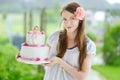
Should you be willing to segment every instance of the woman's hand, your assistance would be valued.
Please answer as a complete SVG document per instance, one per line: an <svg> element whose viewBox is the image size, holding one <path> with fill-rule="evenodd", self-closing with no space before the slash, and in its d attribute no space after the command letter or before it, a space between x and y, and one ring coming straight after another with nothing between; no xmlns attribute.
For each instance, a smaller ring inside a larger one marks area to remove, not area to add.
<svg viewBox="0 0 120 80"><path fill-rule="evenodd" d="M55 64L59 64L59 63L61 59L58 57L54 57L52 58L49 60L47 60L51 62L49 63L42 64L43 66L47 66L51 67L55 65Z"/></svg>

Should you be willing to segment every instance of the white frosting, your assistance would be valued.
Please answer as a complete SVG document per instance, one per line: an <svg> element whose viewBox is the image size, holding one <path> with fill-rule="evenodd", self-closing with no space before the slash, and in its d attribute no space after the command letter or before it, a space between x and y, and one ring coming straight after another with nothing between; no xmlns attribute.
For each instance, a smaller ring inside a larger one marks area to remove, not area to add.
<svg viewBox="0 0 120 80"><path fill-rule="evenodd" d="M45 34L42 32L40 32L35 30L33 31L29 31L26 36L26 43L30 45L43 45L45 40Z"/></svg>
<svg viewBox="0 0 120 80"><path fill-rule="evenodd" d="M48 46L38 47L24 46L22 46L21 49L20 53L21 57L30 58L43 58L43 59L48 57L49 49L49 47Z"/></svg>

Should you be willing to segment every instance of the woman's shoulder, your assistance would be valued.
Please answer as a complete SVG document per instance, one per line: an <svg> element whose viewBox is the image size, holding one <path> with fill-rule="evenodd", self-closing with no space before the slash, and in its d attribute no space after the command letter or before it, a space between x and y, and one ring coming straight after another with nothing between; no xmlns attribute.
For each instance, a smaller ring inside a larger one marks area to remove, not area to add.
<svg viewBox="0 0 120 80"><path fill-rule="evenodd" d="M59 30L57 30L53 32L49 35L48 39L49 38L55 37L59 36L59 35L61 31Z"/></svg>
<svg viewBox="0 0 120 80"><path fill-rule="evenodd" d="M48 36L48 37L47 41L49 44L53 42L58 40L59 39L59 35L61 31L62 30L57 30L53 32Z"/></svg>
<svg viewBox="0 0 120 80"><path fill-rule="evenodd" d="M90 54L96 54L96 46L94 42L95 41L92 41L88 36L87 39L87 53Z"/></svg>
<svg viewBox="0 0 120 80"><path fill-rule="evenodd" d="M50 36L54 36L58 35L61 31L62 30L57 30L53 31L50 35Z"/></svg>
<svg viewBox="0 0 120 80"><path fill-rule="evenodd" d="M95 45L94 41L92 40L88 37L87 38L87 45L91 45L89 44L94 45Z"/></svg>

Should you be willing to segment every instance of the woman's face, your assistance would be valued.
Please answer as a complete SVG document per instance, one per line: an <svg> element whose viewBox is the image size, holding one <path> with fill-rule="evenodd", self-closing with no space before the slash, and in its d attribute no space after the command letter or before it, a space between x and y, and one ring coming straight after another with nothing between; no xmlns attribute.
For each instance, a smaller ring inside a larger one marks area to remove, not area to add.
<svg viewBox="0 0 120 80"><path fill-rule="evenodd" d="M71 13L66 10L65 9L62 13L62 20L63 18L62 22L64 27L67 31L68 32L75 32L78 26L79 20L75 18L74 14Z"/></svg>

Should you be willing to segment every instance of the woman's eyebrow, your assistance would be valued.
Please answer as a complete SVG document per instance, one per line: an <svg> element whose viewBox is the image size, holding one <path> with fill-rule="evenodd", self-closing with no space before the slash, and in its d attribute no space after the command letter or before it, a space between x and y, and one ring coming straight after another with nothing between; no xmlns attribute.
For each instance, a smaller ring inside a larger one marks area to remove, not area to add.
<svg viewBox="0 0 120 80"><path fill-rule="evenodd" d="M75 16L71 16L70 18L75 18Z"/></svg>

